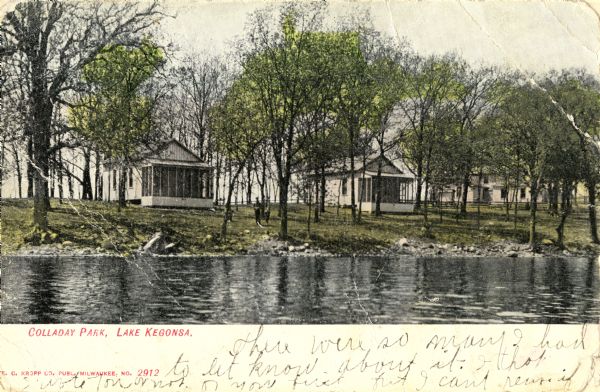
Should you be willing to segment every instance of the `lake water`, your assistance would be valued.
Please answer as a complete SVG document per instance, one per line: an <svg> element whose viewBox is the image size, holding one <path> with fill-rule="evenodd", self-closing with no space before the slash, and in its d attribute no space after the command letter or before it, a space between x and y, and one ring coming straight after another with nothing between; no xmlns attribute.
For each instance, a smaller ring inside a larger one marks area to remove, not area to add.
<svg viewBox="0 0 600 392"><path fill-rule="evenodd" d="M243 256L220 258L147 258L132 260L112 258L3 258L1 282L2 295L1 322L6 323L293 323L544 323L598 322L600 318L600 281L597 261L585 259L431 258L397 257L320 258Z"/></svg>

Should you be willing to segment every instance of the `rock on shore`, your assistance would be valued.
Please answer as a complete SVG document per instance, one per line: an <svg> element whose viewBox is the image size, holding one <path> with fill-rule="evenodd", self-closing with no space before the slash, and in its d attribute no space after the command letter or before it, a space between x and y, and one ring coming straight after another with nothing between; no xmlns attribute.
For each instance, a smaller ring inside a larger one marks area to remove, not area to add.
<svg viewBox="0 0 600 392"><path fill-rule="evenodd" d="M459 245L439 243L427 239L402 237L398 239L389 247L381 247L377 251L360 255L391 257L401 255L420 257L438 256L443 257L499 257L520 258L543 257L592 257L600 253L600 248L578 249L563 250L550 243L542 243L535 252L530 249L527 244L521 244L509 241L501 241L478 246L470 245ZM317 247L313 244L308 242L294 242L282 241L275 237L265 235L261 240L248 247L244 253L250 255L275 256L357 256L348 254L335 254ZM88 256L92 257L111 256L127 256L116 252L115 247L82 248L78 247L69 240L59 244L32 246L25 245L13 255L22 256ZM161 233L156 233L145 245L140 247L136 253L140 255L163 255L178 256L176 244L171 242ZM193 257L192 254L185 257Z"/></svg>
<svg viewBox="0 0 600 392"><path fill-rule="evenodd" d="M293 244L287 241L283 241L273 237L266 237L254 244L247 249L247 254L252 255L277 256L333 256L333 254L327 251L315 248L308 242L297 244Z"/></svg>
<svg viewBox="0 0 600 392"><path fill-rule="evenodd" d="M547 242L542 244L534 251L526 244L521 244L509 241L501 241L479 246L467 245L458 245L438 243L420 239L414 239L400 238L390 247L381 252L382 255L395 255L399 254L419 256L453 256L476 257L509 257L513 258L526 257L544 257L553 256L557 257L574 256L584 257L585 256L594 256L594 252L583 250L563 250L552 244Z"/></svg>

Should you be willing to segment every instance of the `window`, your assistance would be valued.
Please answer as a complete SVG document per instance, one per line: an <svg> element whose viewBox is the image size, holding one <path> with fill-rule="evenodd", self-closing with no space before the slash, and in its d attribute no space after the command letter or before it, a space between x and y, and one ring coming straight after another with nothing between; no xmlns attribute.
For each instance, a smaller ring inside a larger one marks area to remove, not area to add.
<svg viewBox="0 0 600 392"><path fill-rule="evenodd" d="M347 179L345 178L341 180L341 192L343 196L346 196L348 192L347 185Z"/></svg>
<svg viewBox="0 0 600 392"><path fill-rule="evenodd" d="M129 168L128 178L129 182L129 188L133 188L133 169L131 168Z"/></svg>
<svg viewBox="0 0 600 392"><path fill-rule="evenodd" d="M521 188L520 191L520 198L522 199L526 198L526 190L525 188Z"/></svg>
<svg viewBox="0 0 600 392"><path fill-rule="evenodd" d="M502 199L506 199L508 195L507 189L505 188L501 188L501 197Z"/></svg>
<svg viewBox="0 0 600 392"><path fill-rule="evenodd" d="M117 188L117 170L113 170L113 183L112 181L113 186L113 190L116 190Z"/></svg>
<svg viewBox="0 0 600 392"><path fill-rule="evenodd" d="M489 178L486 174L483 178L483 182L484 184L488 184L489 182Z"/></svg>

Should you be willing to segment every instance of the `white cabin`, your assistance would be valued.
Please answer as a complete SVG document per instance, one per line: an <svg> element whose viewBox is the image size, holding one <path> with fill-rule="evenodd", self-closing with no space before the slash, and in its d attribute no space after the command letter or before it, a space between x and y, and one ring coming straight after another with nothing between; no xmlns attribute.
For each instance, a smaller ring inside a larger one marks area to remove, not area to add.
<svg viewBox="0 0 600 392"><path fill-rule="evenodd" d="M142 161L127 170L126 185L126 200L132 202L151 207L213 208L213 168L204 162L195 154L175 139L167 142L156 150L146 155ZM108 163L104 165L103 180L103 194L106 201L118 201L118 187L121 170Z"/></svg>
<svg viewBox="0 0 600 392"><path fill-rule="evenodd" d="M384 156L381 177L382 184L381 207L381 211L389 213L411 212L414 210L416 185L414 176L398 162L393 162ZM360 163L355 166L355 203L357 207L362 199L362 211L369 212L375 212L376 206L376 188L378 157L367 162L364 172ZM339 170L328 174L326 180L326 204L351 207L350 172L346 170Z"/></svg>

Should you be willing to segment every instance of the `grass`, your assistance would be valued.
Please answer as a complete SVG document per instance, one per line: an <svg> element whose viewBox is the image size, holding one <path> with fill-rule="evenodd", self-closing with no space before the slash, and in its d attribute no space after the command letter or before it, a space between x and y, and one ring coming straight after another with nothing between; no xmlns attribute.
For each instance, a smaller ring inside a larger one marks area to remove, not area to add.
<svg viewBox="0 0 600 392"><path fill-rule="evenodd" d="M231 254L242 253L253 243L277 234L279 227L279 221L274 207L270 224L262 228L254 224L253 209L245 207L236 208L227 239L221 239L219 234L222 221L222 211L144 208L132 205L119 212L114 203L73 201L60 204L53 199L48 219L53 238L48 240L60 246L68 241L81 248L113 248L115 244L121 252L131 252L149 240L156 231L164 231L178 246L180 252L190 254ZM350 254L357 253L372 253L392 244L401 237L415 238L423 236L423 216L417 214L376 216L364 213L360 224L351 224L350 210L331 207L322 215L320 223L311 223L310 236L307 229L307 207L293 204L289 208L289 229L290 241L294 243L309 242L314 246L336 253ZM469 209L467 216L456 221L455 209L444 209L442 222L436 209L430 211L429 220L434 241L465 246L475 246L503 240L526 242L527 237L528 211L519 211L517 231L513 230L512 213L510 221L506 221L503 209L499 207L482 207L479 227L475 208ZM30 200L5 200L0 203L2 226L2 254L13 253L26 244L28 235L32 230L31 213L32 205ZM590 247L586 209L580 208L575 209L568 219L565 234L565 243L568 248L583 248ZM539 213L538 231L540 240L556 238L555 228L558 223L558 217L551 216L543 207Z"/></svg>

